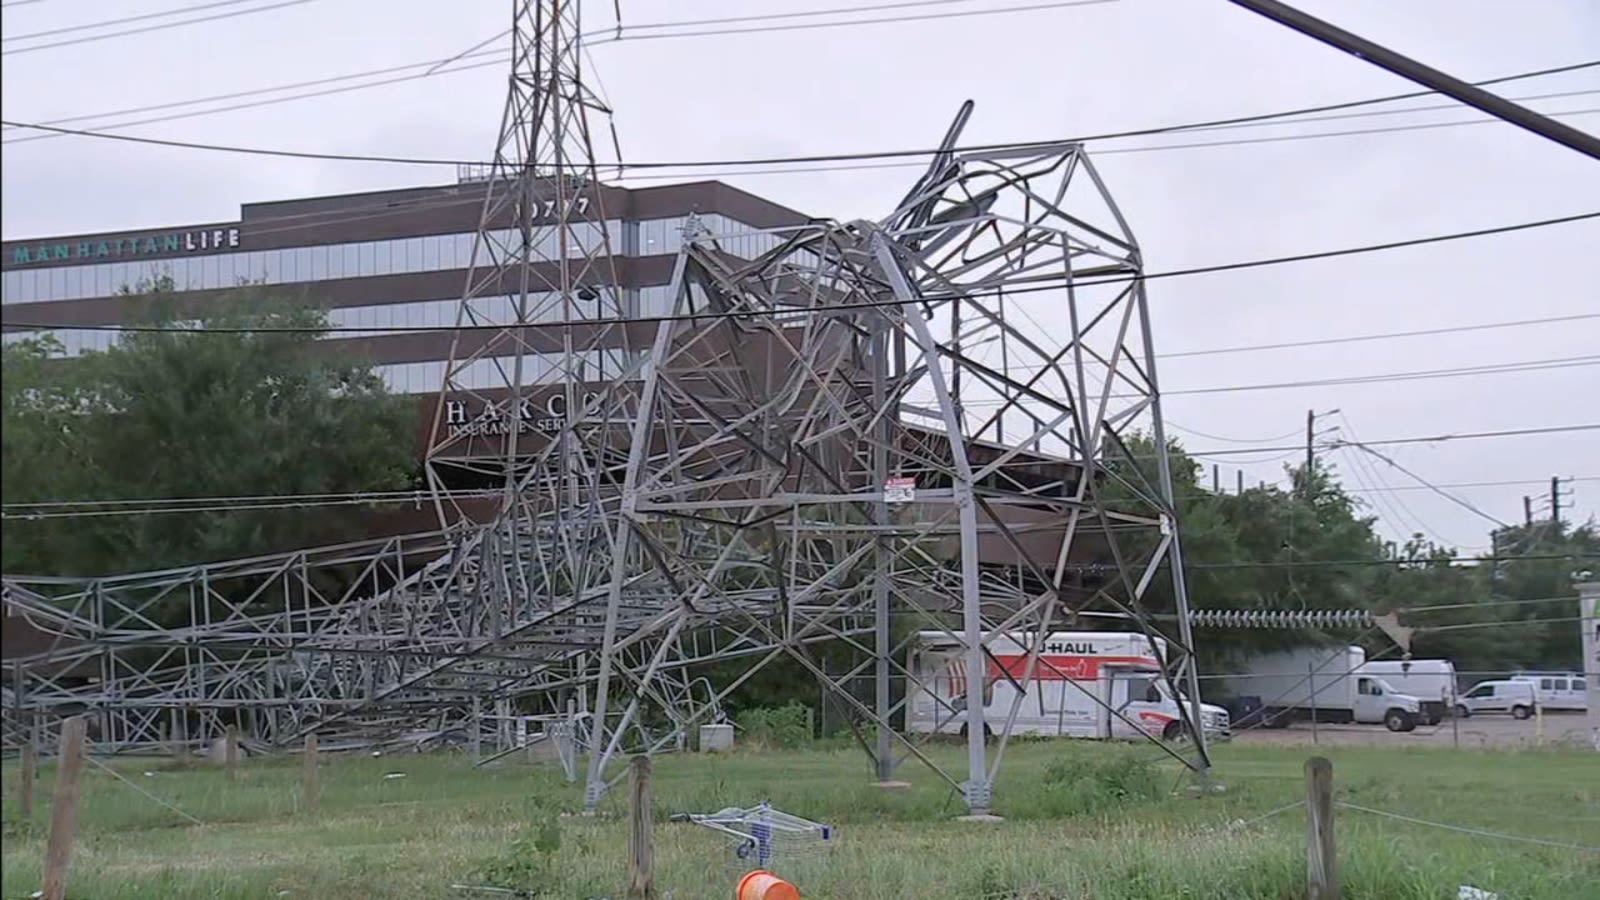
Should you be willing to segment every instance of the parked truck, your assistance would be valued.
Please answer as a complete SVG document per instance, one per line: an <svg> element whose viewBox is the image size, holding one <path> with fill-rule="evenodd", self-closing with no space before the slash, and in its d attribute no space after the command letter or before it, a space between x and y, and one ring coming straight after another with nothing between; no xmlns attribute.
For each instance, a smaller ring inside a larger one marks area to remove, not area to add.
<svg viewBox="0 0 1600 900"><path fill-rule="evenodd" d="M1451 661L1443 659L1414 659L1410 660L1383 660L1366 662L1359 671L1363 674L1377 676L1403 693L1417 697L1421 701L1422 725L1437 725L1454 708L1457 694L1457 674Z"/></svg>
<svg viewBox="0 0 1600 900"><path fill-rule="evenodd" d="M1296 721L1339 723L1384 724L1390 731L1411 732L1422 718L1421 699L1398 690L1380 676L1360 673L1366 663L1364 650L1354 645L1330 648L1311 647L1260 655L1247 662L1237 674L1221 678L1222 687L1235 698L1234 718L1238 723L1259 722L1266 727L1285 727Z"/></svg>
<svg viewBox="0 0 1600 900"><path fill-rule="evenodd" d="M1188 708L1189 700L1173 693L1161 676L1166 642L1137 633L1107 632L1053 632L1037 642L1031 633L985 636L988 652L981 684L985 730L998 733L1015 707L1012 734L1091 738L1131 738L1148 736L1174 740L1186 737L1178 704ZM910 653L909 668L914 675L908 706L908 731L923 733L964 734L967 728L966 708L969 679L965 647L954 635L941 631L920 631ZM1210 739L1225 738L1231 733L1228 712L1218 705L1201 704L1202 727ZM1029 669L1029 650L1038 644L1038 659Z"/></svg>

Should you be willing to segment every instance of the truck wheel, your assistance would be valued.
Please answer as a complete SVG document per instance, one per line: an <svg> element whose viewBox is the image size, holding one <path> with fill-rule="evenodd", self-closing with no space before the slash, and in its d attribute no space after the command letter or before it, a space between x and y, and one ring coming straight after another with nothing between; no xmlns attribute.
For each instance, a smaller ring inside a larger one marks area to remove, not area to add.
<svg viewBox="0 0 1600 900"><path fill-rule="evenodd" d="M1455 713L1458 718L1465 719L1470 718L1471 714L1471 710L1464 704L1458 704L1455 709Z"/></svg>
<svg viewBox="0 0 1600 900"><path fill-rule="evenodd" d="M1531 710L1526 706L1518 705L1513 707L1512 712L1513 719L1521 720L1527 720L1531 715Z"/></svg>
<svg viewBox="0 0 1600 900"><path fill-rule="evenodd" d="M1190 739L1189 729L1179 721L1174 721L1167 724L1163 730L1162 735L1162 740L1170 743L1174 743Z"/></svg>
<svg viewBox="0 0 1600 900"><path fill-rule="evenodd" d="M1385 713L1384 723L1386 728L1392 732L1406 732L1415 729L1415 720L1411 715L1402 710L1392 709Z"/></svg>

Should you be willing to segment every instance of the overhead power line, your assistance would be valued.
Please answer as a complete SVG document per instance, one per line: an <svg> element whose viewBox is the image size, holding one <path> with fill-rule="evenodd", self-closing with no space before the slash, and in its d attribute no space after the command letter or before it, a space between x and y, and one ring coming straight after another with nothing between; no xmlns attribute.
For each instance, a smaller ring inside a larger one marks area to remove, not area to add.
<svg viewBox="0 0 1600 900"><path fill-rule="evenodd" d="M738 28L709 29L637 35L631 33L640 29L681 27L689 23L657 23L645 25L628 25L624 34L619 35L614 32L594 32L588 35L590 46L638 41L783 32L950 19L999 15L1106 4L1117 0L1056 0L1048 2L1008 7L847 20ZM918 6L940 5L963 0L934 0L934 2L888 4L845 10L836 9L828 12L861 12ZM693 24L708 24L756 21L762 16L706 20ZM818 12L775 14L772 18L825 14Z"/></svg>
<svg viewBox="0 0 1600 900"><path fill-rule="evenodd" d="M1538 427L1477 432L1449 433L1430 436L1362 441L1363 446L1389 446L1409 444L1443 443L1455 441L1503 437L1581 432L1600 430L1600 423ZM1207 456L1220 456L1296 450L1303 452L1304 445L1267 448L1226 449L1204 451ZM1322 449L1338 449L1350 442L1334 440L1322 445Z"/></svg>
<svg viewBox="0 0 1600 900"><path fill-rule="evenodd" d="M159 31L191 25L255 14L313 2L313 0L281 0L276 3L244 10L236 10L172 22L162 23L103 34L83 36L64 40L0 51L0 55L8 56L82 44L133 35Z"/></svg>
<svg viewBox="0 0 1600 900"><path fill-rule="evenodd" d="M1082 279L1072 282L1078 288L1216 273L1321 259L1327 259L1513 232L1600 218L1596 211L1514 224L1345 248L1139 274ZM168 325L141 325L122 323L91 325L12 320L0 322L0 326L23 330L45 330L72 329L116 332L253 333L332 333L374 330L358 326L332 326L324 328L280 326L188 328ZM700 322L719 319L747 319L757 315L774 315L805 311L804 309L784 310L710 312L675 315L599 318L561 322L528 323L517 328L530 330L690 321ZM825 314L904 305L899 298L839 304L817 311ZM383 330L394 332L457 330L502 330L503 325L460 325L453 330L426 326L400 326ZM990 291L976 291L969 294L955 295L925 294L917 298L920 303L991 295ZM1058 283L1005 290L1005 297L1062 289Z"/></svg>
<svg viewBox="0 0 1600 900"><path fill-rule="evenodd" d="M1579 321L1600 318L1600 312L1542 318L1389 332L1288 342L1236 346L1156 354L1158 358L1169 359L1284 349L1290 349L1458 333Z"/></svg>
<svg viewBox="0 0 1600 900"><path fill-rule="evenodd" d="M67 128L41 122L31 123L5 120L0 125L52 133L202 151L326 161L363 162L427 166L490 165L481 160L319 152L175 140L115 134L103 131ZM1196 122L1035 141L965 145L954 150L962 153L1035 148L1064 143L1081 143L1182 132L1228 125L1268 121L1282 118L1375 105L1429 95L1434 92L1422 91L1274 112ZM908 150L869 151L735 159L627 163L625 169L632 170L758 166L918 157L926 157L942 151L938 148ZM1570 72L1600 66L1600 60L1596 60L1505 76L1478 83L1484 85Z"/></svg>
<svg viewBox="0 0 1600 900"><path fill-rule="evenodd" d="M466 53L443 59L423 61L339 75L187 99L46 120L38 124L58 125L167 110L321 86L407 72L412 74L328 90L299 94L145 119L107 124L102 128L124 128L270 105L415 80L432 75L468 71L509 62L509 55L503 48ZM66 136L61 134L48 133L22 138L15 138L4 143L18 143ZM462 66L454 63L490 58L488 62ZM7 125L4 130L19 130L20 126ZM418 74L417 69L429 70Z"/></svg>
<svg viewBox="0 0 1600 900"><path fill-rule="evenodd" d="M1600 365L1600 354L1479 366L1342 376L1294 381L1232 384L1162 391L1162 396L1202 395L1367 384L1382 384L1447 378L1543 371ZM990 408L1014 403L1015 399L998 396L963 398L962 406L974 408ZM1109 399L1137 399L1144 393L1108 393ZM1254 453L1272 453L1275 448L1255 448L1241 452ZM1342 445L1357 446L1359 442L1347 441Z"/></svg>
<svg viewBox="0 0 1600 900"><path fill-rule="evenodd" d="M504 50L475 51L476 47L448 58L424 60L408 64L191 99L45 120L36 124L59 125L184 107L390 75L402 72L412 73L370 82L317 91L105 125L100 130L118 129L276 104L372 88L439 75L474 70L510 61ZM1151 134L1172 131L1231 129L1319 112L1357 108L1428 96L1434 92L1422 91L1216 121L1144 130ZM1477 82L1483 86L1566 73L1600 65L1600 60L1512 74ZM1355 117L1381 116L1460 108L1456 103L1390 110L1376 110L1350 115L1323 116L1300 121L1316 122ZM1514 98L1520 102L1590 94L1594 91L1549 92ZM17 143L63 137L62 133L47 132L4 142ZM492 56L488 62L449 67L454 62ZM681 167L712 165L705 162L684 162ZM629 28L665 27L667 22ZM659 163L642 163L646 167L659 167ZM771 160L757 160L756 164L767 164ZM1120 136L1139 136L1128 132ZM20 127L7 125L8 130Z"/></svg>
<svg viewBox="0 0 1600 900"><path fill-rule="evenodd" d="M1503 374L1600 365L1600 355L1582 356L1479 366L1397 372L1293 381L1220 386L1162 391L1164 396L1192 395L1376 383L1386 383L1493 374Z"/></svg>
<svg viewBox="0 0 1600 900"><path fill-rule="evenodd" d="M143 14L55 28L0 38L0 43L31 40L63 34L109 27L222 7L235 6L245 3L257 2L257 0L213 0L213 2L204 3Z"/></svg>

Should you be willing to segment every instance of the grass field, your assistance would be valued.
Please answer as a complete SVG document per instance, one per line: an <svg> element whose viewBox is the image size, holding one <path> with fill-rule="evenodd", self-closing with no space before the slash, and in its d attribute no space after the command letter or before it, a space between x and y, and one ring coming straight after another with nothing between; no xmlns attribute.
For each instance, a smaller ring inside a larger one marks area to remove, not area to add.
<svg viewBox="0 0 1600 900"><path fill-rule="evenodd" d="M1304 749L1226 746L1216 753L1225 793L1199 798L1175 790L1181 774L1168 764L1149 764L1149 747L1024 743L1010 747L994 804L1004 823L957 823L958 797L930 772L906 766L912 789L890 793L872 786L859 750L773 752L657 759L657 885L677 900L731 897L733 866L725 841L704 828L664 821L674 811L708 812L769 799L780 809L838 824L840 840L828 859L799 859L791 874L809 898L1001 898L1286 900L1304 895L1304 811L1296 808L1256 821L1251 819L1302 798ZM452 884L512 883L563 898L621 897L626 842L621 790L603 804L610 817L568 816L582 796L552 768L521 766L475 771L461 757L406 755L378 758L325 756L321 810L300 812L297 759L246 761L236 783L212 769L176 770L166 762L119 760L118 772L207 823L196 827L93 766L88 767L69 897L105 900L196 898L424 898L513 896L453 890ZM1584 751L1504 752L1331 748L1339 800L1426 820L1587 846L1600 845L1600 759ZM1340 809L1337 832L1346 897L1356 900L1444 900L1465 883L1497 892L1506 900L1594 900L1600 896L1600 854L1461 833ZM3 895L23 898L38 887L52 767L44 767L34 822L18 821L14 764L5 769ZM960 749L940 748L955 772Z"/></svg>

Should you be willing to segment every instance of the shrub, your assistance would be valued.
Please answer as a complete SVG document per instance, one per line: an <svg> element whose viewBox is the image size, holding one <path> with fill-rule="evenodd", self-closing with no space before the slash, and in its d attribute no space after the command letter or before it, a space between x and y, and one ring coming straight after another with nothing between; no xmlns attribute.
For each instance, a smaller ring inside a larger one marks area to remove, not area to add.
<svg viewBox="0 0 1600 900"><path fill-rule="evenodd" d="M795 748L809 745L812 739L810 708L801 703L792 701L782 706L751 708L740 713L736 718L737 724L746 742L757 747L778 748Z"/></svg>
<svg viewBox="0 0 1600 900"><path fill-rule="evenodd" d="M1160 776L1154 764L1148 759L1129 753L1070 753L1053 759L1045 768L1042 781L1050 806L1060 813L1087 814L1154 800L1161 795Z"/></svg>

